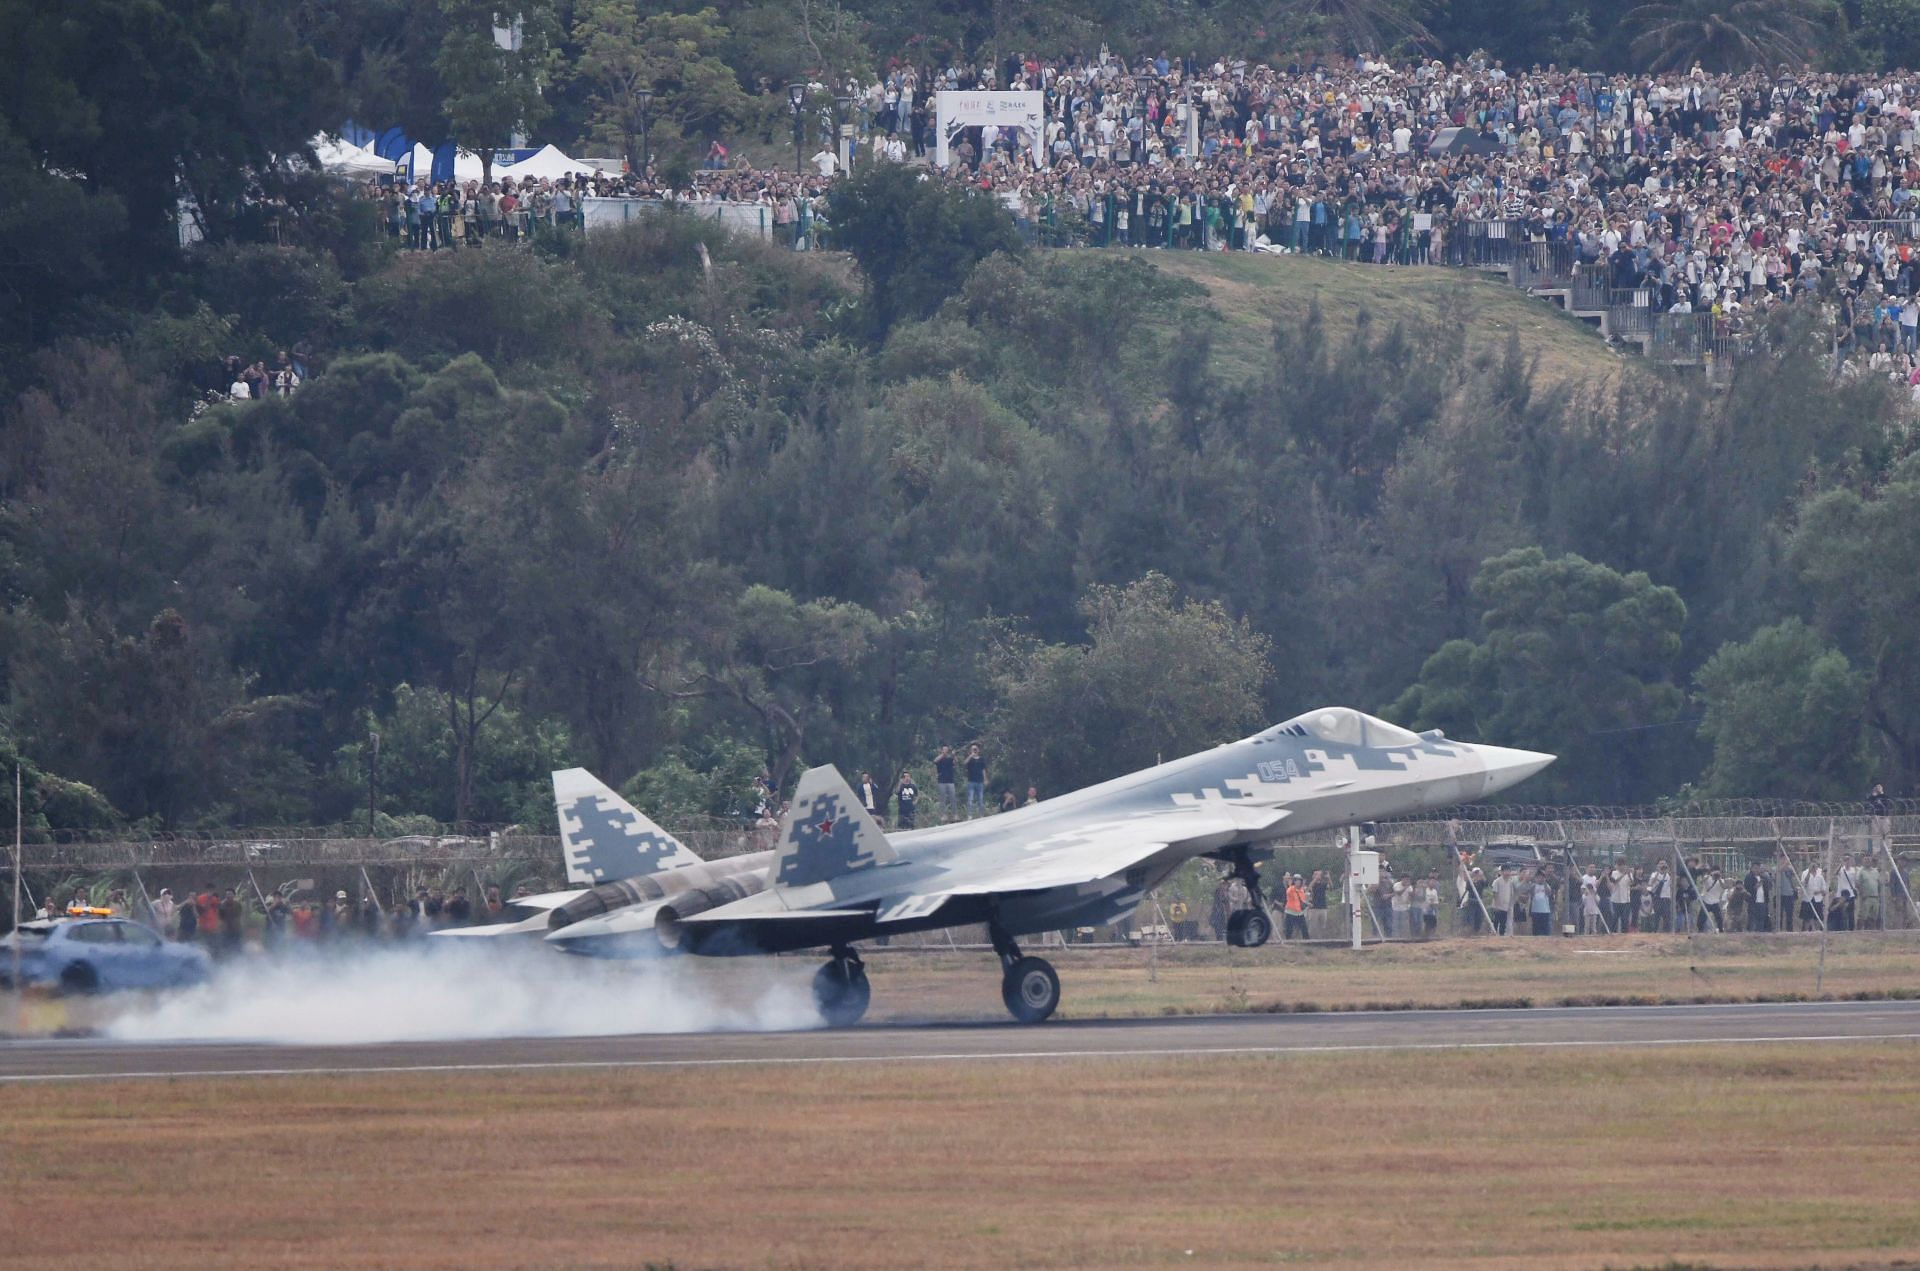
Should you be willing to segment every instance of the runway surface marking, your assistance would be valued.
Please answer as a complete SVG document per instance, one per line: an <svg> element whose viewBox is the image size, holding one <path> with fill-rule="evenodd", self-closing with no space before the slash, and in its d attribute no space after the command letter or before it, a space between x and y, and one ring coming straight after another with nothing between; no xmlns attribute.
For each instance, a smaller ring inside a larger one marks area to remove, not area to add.
<svg viewBox="0 0 1920 1271"><path fill-rule="evenodd" d="M1752 1044L1920 1041L1920 1033L1864 1034L1749 1036L1725 1038L1663 1038L1620 1041L1553 1041L1413 1043L1006 1052L942 1053L852 1056L772 1056L766 1057L500 1062L445 1064L343 1066L19 1074L0 1076L0 1084L180 1078L367 1075L518 1071L728 1067L939 1062L991 1062L1013 1060L1197 1057L1297 1054L1587 1048L1608 1049Z"/></svg>
<svg viewBox="0 0 1920 1271"><path fill-rule="evenodd" d="M197 1077L598 1070L1067 1059L1186 1058L1440 1051L1562 1050L1920 1040L1920 1002L1835 1002L1831 1003L1355 1013L1068 1022L1038 1029L984 1025L880 1026L833 1032L676 1034L599 1037L487 1039L305 1047L247 1043L138 1043L47 1041L0 1045L0 1085L97 1080Z"/></svg>

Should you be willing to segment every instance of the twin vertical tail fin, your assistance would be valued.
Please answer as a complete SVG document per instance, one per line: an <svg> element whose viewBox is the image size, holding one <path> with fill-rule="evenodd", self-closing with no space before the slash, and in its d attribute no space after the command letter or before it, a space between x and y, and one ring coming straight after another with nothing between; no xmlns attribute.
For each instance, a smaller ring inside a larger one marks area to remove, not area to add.
<svg viewBox="0 0 1920 1271"><path fill-rule="evenodd" d="M832 765L809 769L800 779L781 827L780 845L771 880L774 888L793 888L826 882L859 870L894 861L896 855L880 826L864 808L839 772Z"/></svg>
<svg viewBox="0 0 1920 1271"><path fill-rule="evenodd" d="M702 859L584 769L577 768L553 772L554 795L569 882L578 886L591 886L699 864Z"/></svg>

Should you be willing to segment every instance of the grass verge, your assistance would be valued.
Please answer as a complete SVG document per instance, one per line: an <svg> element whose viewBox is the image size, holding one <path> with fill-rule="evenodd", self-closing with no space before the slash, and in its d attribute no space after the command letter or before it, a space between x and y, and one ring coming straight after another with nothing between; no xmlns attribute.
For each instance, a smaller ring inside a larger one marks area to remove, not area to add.
<svg viewBox="0 0 1920 1271"><path fill-rule="evenodd" d="M1920 1210L1911 1203L1912 1131L1920 1121L1920 1066L1911 1043L1689 1048L1678 1052L1536 1051L975 1063L127 1082L0 1090L0 1207L9 1259L37 1267L116 1265L222 1267L548 1266L841 1267L1352 1265L1540 1267L1657 1266L1874 1266L1920 1256Z"/></svg>

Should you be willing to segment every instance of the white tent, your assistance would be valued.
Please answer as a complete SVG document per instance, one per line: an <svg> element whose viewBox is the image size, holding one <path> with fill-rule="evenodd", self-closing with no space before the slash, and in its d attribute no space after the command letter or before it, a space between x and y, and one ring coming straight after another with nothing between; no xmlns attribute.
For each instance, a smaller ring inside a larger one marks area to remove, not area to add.
<svg viewBox="0 0 1920 1271"><path fill-rule="evenodd" d="M311 143L322 170L333 174L347 176L368 176L391 173L395 165L368 149L356 146L339 139L321 135Z"/></svg>
<svg viewBox="0 0 1920 1271"><path fill-rule="evenodd" d="M483 171L481 157L467 151L461 150L456 152L454 179L461 182L481 180ZM412 152L413 167L412 172L415 179L427 179L432 176L434 152L422 144L416 143ZM495 168L496 180L501 170L497 164ZM405 173L404 164L400 172Z"/></svg>
<svg viewBox="0 0 1920 1271"><path fill-rule="evenodd" d="M531 157L496 172L499 177L513 177L517 181L529 178L555 180L575 174L594 170L592 164L570 158L553 145L549 143Z"/></svg>

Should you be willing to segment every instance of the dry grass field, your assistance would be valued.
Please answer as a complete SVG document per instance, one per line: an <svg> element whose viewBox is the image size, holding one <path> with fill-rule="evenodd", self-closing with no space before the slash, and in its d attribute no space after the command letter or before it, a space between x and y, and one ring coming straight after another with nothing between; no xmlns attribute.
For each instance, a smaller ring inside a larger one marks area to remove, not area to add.
<svg viewBox="0 0 1920 1271"><path fill-rule="evenodd" d="M1882 1266L1920 1257L1920 1211L1912 1189L1920 1099L1920 1054L1910 1042L1819 1046L1114 1060L439 1075L202 1079L0 1088L0 1262L31 1267L515 1267L840 1268L1110 1266L1392 1265L1400 1267Z"/></svg>
<svg viewBox="0 0 1920 1271"><path fill-rule="evenodd" d="M1817 991L1835 995L1920 993L1920 932L1853 933L1830 940L1824 977L1819 977L1817 936L1636 936L1571 940L1525 937L1369 946L1358 953L1336 946L1272 944L1259 950L1234 950L1215 944L1138 949L1080 948L1037 950L1055 962L1063 983L1062 1017L1084 1018L1274 1010L1491 1004L1532 1006L1811 997ZM987 953L879 954L869 959L875 1019L1001 1018L995 963Z"/></svg>

